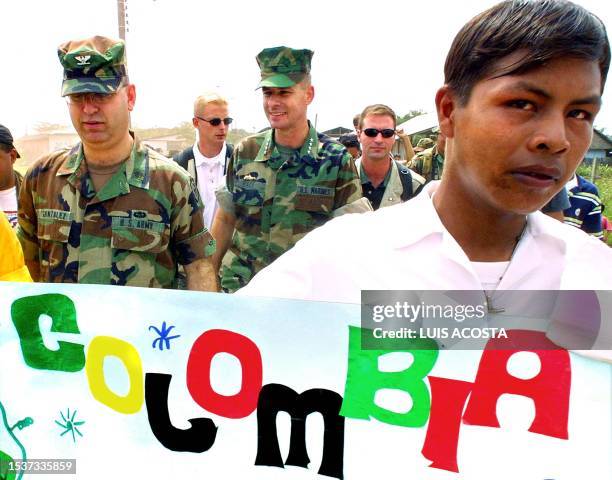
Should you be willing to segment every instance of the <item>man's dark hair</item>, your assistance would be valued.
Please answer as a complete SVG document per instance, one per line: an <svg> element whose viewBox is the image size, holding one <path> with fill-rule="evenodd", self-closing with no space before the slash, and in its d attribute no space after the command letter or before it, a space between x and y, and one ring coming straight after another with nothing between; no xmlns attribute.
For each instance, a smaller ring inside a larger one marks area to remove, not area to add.
<svg viewBox="0 0 612 480"><path fill-rule="evenodd" d="M10 153L14 147L3 143L0 143L0 150L1 150L6 153Z"/></svg>
<svg viewBox="0 0 612 480"><path fill-rule="evenodd" d="M584 8L566 0L508 0L494 6L470 20L455 37L447 56L444 69L445 82L458 97L461 104L465 105L475 84L488 76L493 75L496 62L513 53L523 50L525 55L499 75L521 74L538 67L552 60L567 57L596 61L600 66L602 94L610 63L610 47L604 24L599 18Z"/></svg>

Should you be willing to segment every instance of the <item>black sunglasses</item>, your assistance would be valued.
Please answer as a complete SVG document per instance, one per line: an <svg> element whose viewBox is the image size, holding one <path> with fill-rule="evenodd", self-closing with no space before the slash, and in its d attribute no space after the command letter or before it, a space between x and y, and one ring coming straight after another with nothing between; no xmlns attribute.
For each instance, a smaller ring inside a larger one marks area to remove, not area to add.
<svg viewBox="0 0 612 480"><path fill-rule="evenodd" d="M216 117L209 120L203 118L198 116L194 117L197 118L201 120L211 124L213 126L217 126L221 124L222 121L225 125L229 125L233 122L233 118L227 117L223 119Z"/></svg>
<svg viewBox="0 0 612 480"><path fill-rule="evenodd" d="M373 128L367 128L363 130L364 134L369 137L374 138L380 133L381 134L383 138L390 138L395 135L395 131L396 130L387 128L388 129L381 129L381 130Z"/></svg>

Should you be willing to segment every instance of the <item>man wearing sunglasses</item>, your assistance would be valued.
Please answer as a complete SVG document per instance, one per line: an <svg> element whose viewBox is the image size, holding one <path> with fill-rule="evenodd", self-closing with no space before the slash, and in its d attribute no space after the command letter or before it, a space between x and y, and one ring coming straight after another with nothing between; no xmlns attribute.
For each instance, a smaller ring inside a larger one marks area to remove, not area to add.
<svg viewBox="0 0 612 480"><path fill-rule="evenodd" d="M309 50L297 50L285 47L266 48L256 56L261 70L260 87L263 91L263 107L272 128L244 140L237 146L227 171L227 188L219 192L220 209L216 213L212 231L219 245L214 258L217 267L223 259L221 274L221 286L225 292L232 292L248 283L253 276L290 248L308 232L321 225L334 216L350 211L363 211L370 208L367 200L363 199L354 162L344 147L329 137L318 133L307 118L307 108L314 98L314 89L310 80L310 65L313 52Z"/></svg>
<svg viewBox="0 0 612 480"><path fill-rule="evenodd" d="M89 39L70 41L59 46L58 55L64 70L62 96L66 98L71 119L81 141L71 149L64 149L43 157L30 167L24 179L20 195L18 234L22 243L26 262L34 281L101 284L172 288L176 286L178 265L184 265L189 289L216 290L216 279L209 261L216 245L203 223L201 200L193 179L175 163L141 144L129 131L129 113L135 105L136 91L127 76L123 42L103 37L94 37Z"/></svg>
<svg viewBox="0 0 612 480"><path fill-rule="evenodd" d="M197 131L197 136L195 144L176 155L173 159L186 170L196 179L200 195L204 204L204 221L206 228L210 230L217 205L215 191L223 184L228 161L233 152L233 145L225 143L229 128L233 120L229 115L228 104L227 100L215 92L208 92L196 98L194 105L194 116L192 120L193 125Z"/></svg>
<svg viewBox="0 0 612 480"><path fill-rule="evenodd" d="M374 210L379 208L396 204L409 199L419 193L426 180L391 157L391 151L395 141L396 129L396 114L390 107L380 104L374 104L365 108L359 118L358 130L359 138L362 148L362 156L355 161L360 177L364 196L369 200Z"/></svg>

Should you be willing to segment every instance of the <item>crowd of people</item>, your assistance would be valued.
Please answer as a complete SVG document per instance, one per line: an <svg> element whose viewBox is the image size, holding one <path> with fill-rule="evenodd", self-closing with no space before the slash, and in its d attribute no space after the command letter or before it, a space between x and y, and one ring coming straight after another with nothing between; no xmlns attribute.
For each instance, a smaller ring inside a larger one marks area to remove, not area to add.
<svg viewBox="0 0 612 480"><path fill-rule="evenodd" d="M438 119L437 138L422 138L415 145L397 125L397 114L386 104L367 105L354 119L355 132L336 140L315 130L307 111L316 93L311 76L312 50L283 47L264 48L257 56L263 107L271 128L230 146L225 139L232 121L229 102L216 91L195 99L193 119L197 142L170 160L140 142L130 129L129 115L136 104L136 87L128 78L124 42L104 37L66 41L57 50L63 70L62 93L80 142L72 148L53 152L34 162L22 179L11 167L19 155L8 128L0 127L0 200L10 222L2 221L2 259L12 258L3 268L40 282L86 283L233 292L243 288L244 294L358 302L361 289L477 289L489 300L498 289L609 288L611 254L602 241L602 204L595 186L575 173L589 146L610 63L610 49L605 26L593 13L568 1L506 0L470 20L453 39L444 68L444 83L435 96ZM396 138L403 145L404 159L391 154ZM556 211L568 226L542 214L540 209ZM20 244L12 240L11 222ZM27 270L20 263L19 244Z"/></svg>

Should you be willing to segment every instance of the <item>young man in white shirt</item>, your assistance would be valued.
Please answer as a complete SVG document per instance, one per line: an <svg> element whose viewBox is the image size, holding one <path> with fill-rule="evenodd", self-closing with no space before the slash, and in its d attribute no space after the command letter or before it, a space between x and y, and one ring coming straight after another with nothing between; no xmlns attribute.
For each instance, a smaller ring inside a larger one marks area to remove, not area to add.
<svg viewBox="0 0 612 480"><path fill-rule="evenodd" d="M603 23L587 10L572 3L537 0L532 2L504 1L469 21L456 36L445 63L445 83L435 95L440 128L447 139L445 171L441 181L430 183L420 195L410 201L371 213L342 217L309 234L297 246L259 274L242 292L246 294L359 303L361 289L480 290L487 302L495 302L496 290L612 289L612 252L600 242L538 212L566 184L588 149L609 66L610 48Z"/></svg>
<svg viewBox="0 0 612 480"><path fill-rule="evenodd" d="M217 206L215 191L224 181L227 162L233 153L233 146L226 143L229 126L233 120L229 115L228 104L227 100L218 94L210 92L198 97L194 103L194 115L192 122L197 131L196 143L175 156L174 160L186 169L196 180L201 198L204 204L204 222L207 229L211 228L212 222Z"/></svg>

